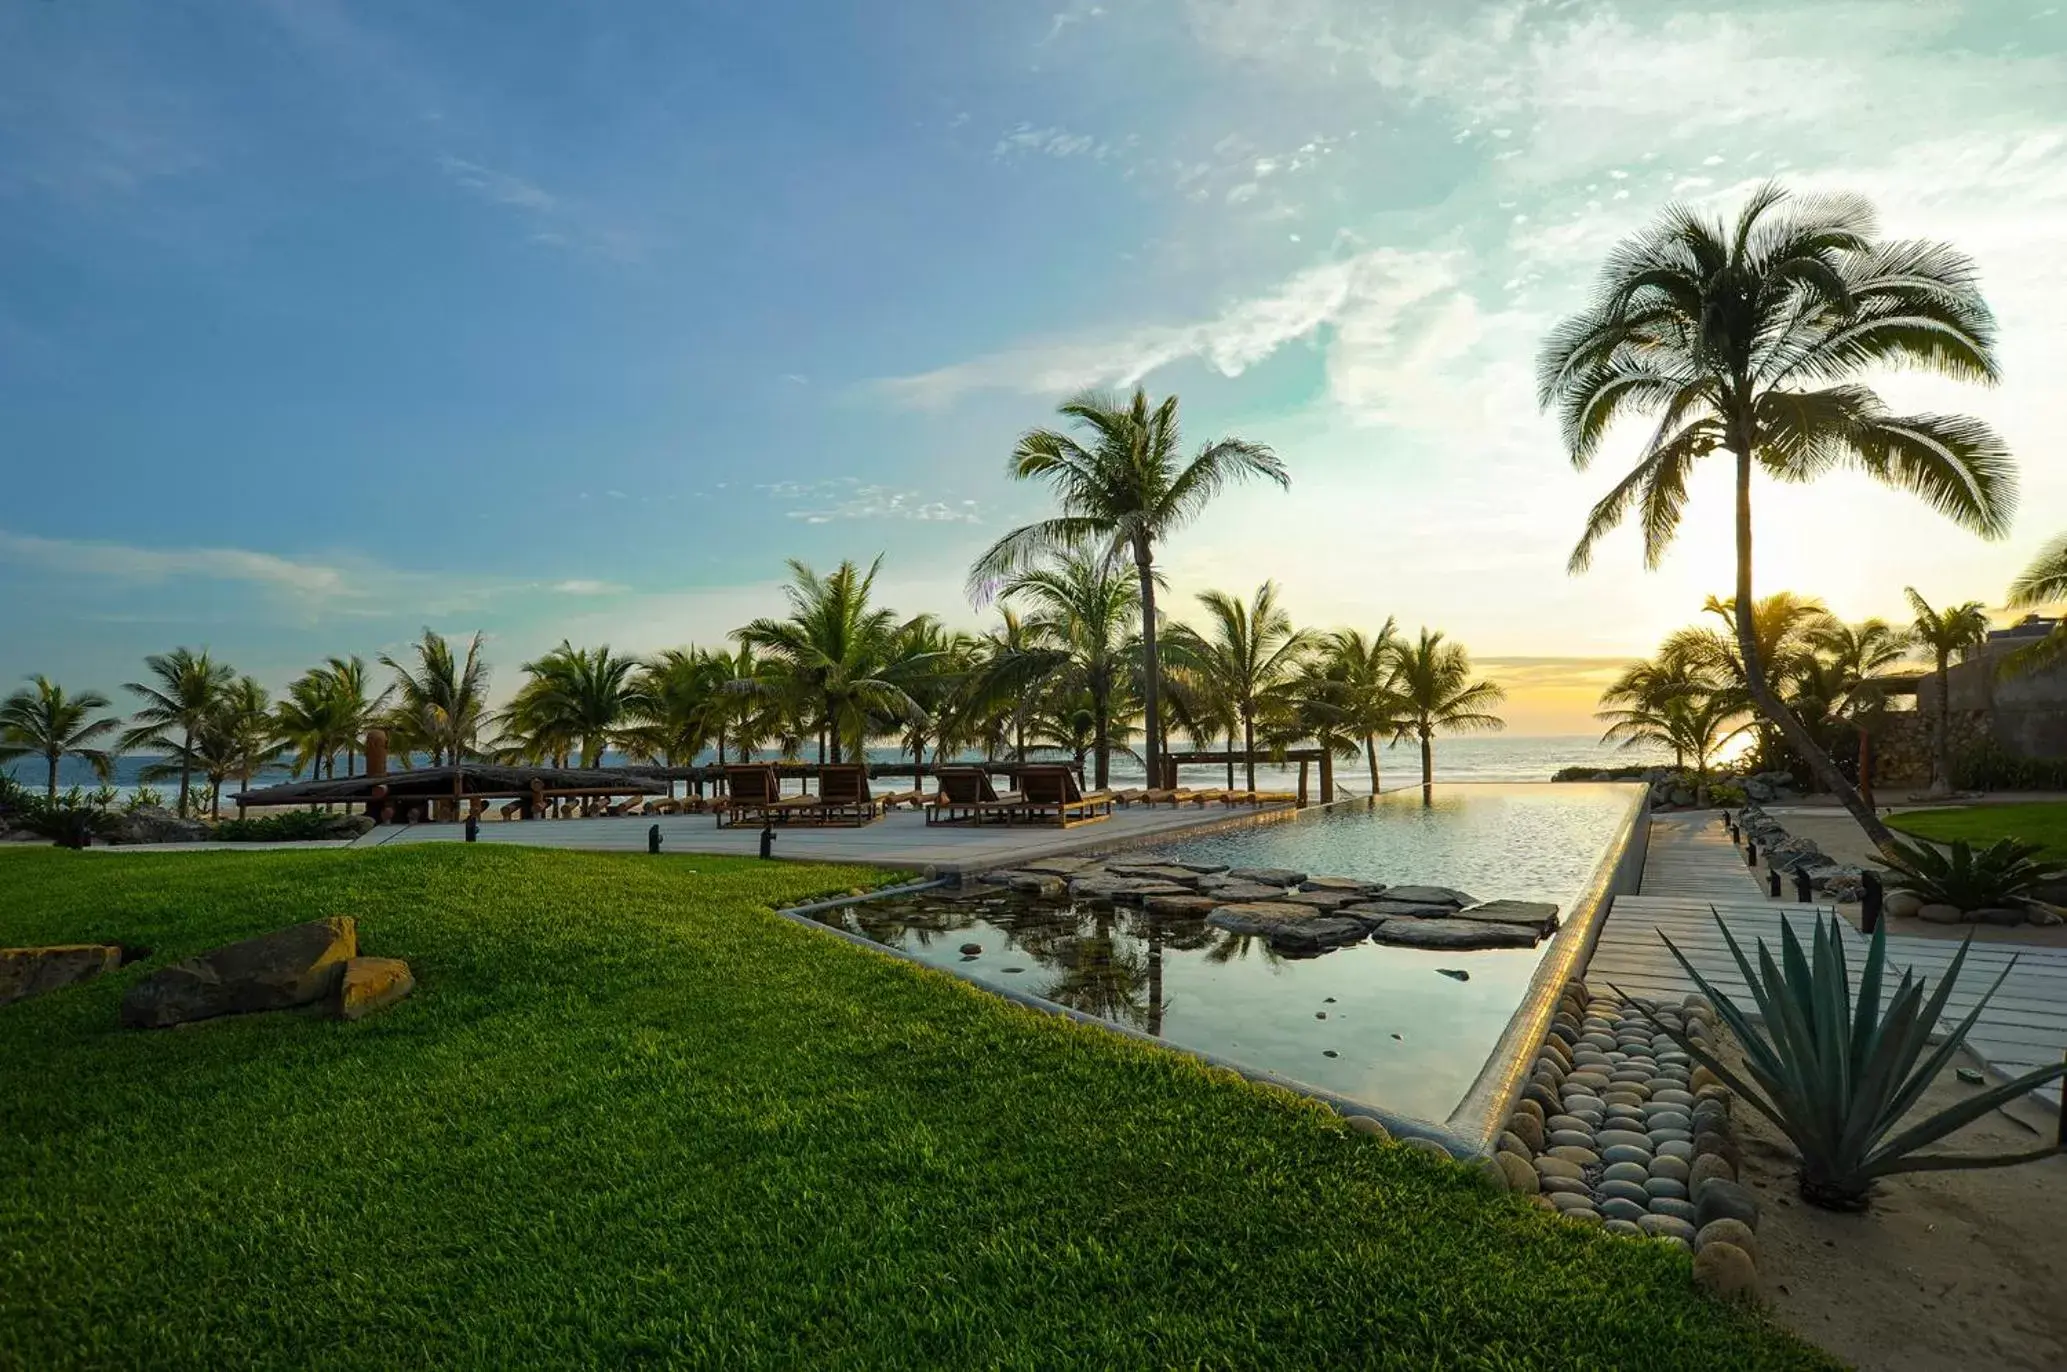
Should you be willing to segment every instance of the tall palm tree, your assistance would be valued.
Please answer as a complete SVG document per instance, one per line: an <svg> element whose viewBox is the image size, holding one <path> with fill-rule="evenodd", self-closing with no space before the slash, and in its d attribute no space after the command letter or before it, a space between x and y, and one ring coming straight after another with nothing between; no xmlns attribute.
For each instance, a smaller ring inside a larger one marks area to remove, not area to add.
<svg viewBox="0 0 2067 1372"><path fill-rule="evenodd" d="M1917 645L1931 653L1938 683L1937 706L1933 723L1933 772L1928 795L1942 797L1952 794L1950 750L1950 689L1949 668L1955 656L1964 661L1985 644L1990 622L1981 602L1970 601L1936 610L1912 586L1904 589L1913 613L1912 634Z"/></svg>
<svg viewBox="0 0 2067 1372"><path fill-rule="evenodd" d="M1030 609L1026 626L1030 640L1067 653L1071 680L1089 697L1093 718L1092 754L1095 789L1105 789L1109 783L1116 704L1127 689L1131 651L1141 603L1137 581L1119 571L1111 559L1078 549L1067 552L1038 567L1023 570L1006 581L998 594L1000 601L1025 603Z"/></svg>
<svg viewBox="0 0 2067 1372"><path fill-rule="evenodd" d="M591 650L574 648L564 639L561 645L536 660L522 665L529 678L502 718L506 729L521 751L552 753L562 757L578 746L583 767L599 767L608 748L623 741L636 719L646 714L649 703L641 692L638 659L612 654L607 644Z"/></svg>
<svg viewBox="0 0 2067 1372"><path fill-rule="evenodd" d="M1206 591L1197 598L1209 617L1205 634L1181 625L1169 632L1170 659L1207 679L1215 695L1231 706L1242 728L1246 790L1255 790L1255 743L1258 718L1288 704L1287 690L1317 640L1312 631L1296 629L1281 604L1275 582L1263 581L1248 604L1220 591Z"/></svg>
<svg viewBox="0 0 2067 1372"><path fill-rule="evenodd" d="M1347 629L1328 634L1320 643L1320 671L1330 700L1341 713L1343 731L1360 741L1368 769L1371 796L1381 794L1377 740L1397 733L1399 698L1395 688L1398 656L1401 645L1394 619L1389 616L1376 635Z"/></svg>
<svg viewBox="0 0 2067 1372"><path fill-rule="evenodd" d="M1422 628L1415 643L1402 643L1395 655L1395 688L1399 697L1399 721L1394 741L1419 741L1424 805L1432 802L1433 740L1437 733L1497 731L1504 728L1504 721L1490 711L1505 700L1503 689L1493 682L1473 679L1468 653L1462 645L1446 641L1444 633Z"/></svg>
<svg viewBox="0 0 2067 1372"><path fill-rule="evenodd" d="M1755 649L1750 659L1764 687L1776 697L1786 700L1815 661L1814 634L1833 619L1820 601L1783 590L1754 601L1749 630ZM1736 700L1746 711L1757 712L1748 664L1740 644L1735 600L1709 596L1704 599L1703 612L1721 620L1722 630L1696 625L1673 632L1664 642L1657 662L1667 674L1687 674ZM1763 764L1777 769L1785 759L1785 741L1775 722L1761 715L1752 722Z"/></svg>
<svg viewBox="0 0 2067 1372"><path fill-rule="evenodd" d="M107 697L91 690L72 696L42 675L29 677L32 686L16 690L0 706L0 762L33 755L46 760L47 797L56 800L59 764L65 756L76 756L87 762L104 783L112 775L113 755L95 744L120 727L120 721L111 717L91 718L94 712L111 708Z"/></svg>
<svg viewBox="0 0 2067 1372"><path fill-rule="evenodd" d="M880 563L879 557L865 573L846 560L831 575L821 576L801 561L791 560L792 582L783 588L792 612L786 619L759 618L736 632L740 643L763 651L779 665L797 703L815 712L823 749L829 740L831 762L840 763L846 742L861 756L872 714L911 719L922 713L907 691L887 674L899 626L893 610L870 604Z"/></svg>
<svg viewBox="0 0 2067 1372"><path fill-rule="evenodd" d="M386 706L392 687L383 688L378 694L372 694L368 665L361 657L329 657L325 670L329 679L329 713L342 734L348 777L355 774L357 752L367 732L374 727Z"/></svg>
<svg viewBox="0 0 2067 1372"><path fill-rule="evenodd" d="M1161 783L1160 669L1157 639L1155 548L1199 514L1230 483L1255 475L1288 486L1289 474L1270 448L1234 437L1203 445L1187 462L1181 455L1177 397L1171 395L1151 410L1145 391L1137 388L1130 402L1090 392L1066 401L1058 411L1084 434L1084 442L1052 429L1034 429L1022 435L1008 463L1008 474L1017 480L1044 479L1055 489L1061 513L1007 533L978 559L969 577L972 597L983 601L1004 578L1055 553L1081 549L1096 550L1112 563L1132 556L1140 597L1143 693L1146 734L1145 752L1151 786Z"/></svg>
<svg viewBox="0 0 2067 1372"><path fill-rule="evenodd" d="M1584 470L1616 419L1628 413L1659 416L1635 466L1594 508L1571 559L1572 571L1584 570L1597 540L1635 511L1643 530L1646 563L1657 566L1679 525L1694 464L1720 449L1735 467L1736 604L1753 604L1752 476L1755 469L1779 481L1800 484L1842 465L1913 493L1955 521L1990 539L2006 533L2015 501L2015 473L2006 445L1988 426L1966 416L1892 415L1872 389L1855 378L1877 366L1915 366L1982 383L1997 379L1993 324L1969 259L1945 244L1879 239L1870 205L1850 196L1791 201L1779 187L1757 190L1731 225L1703 220L1688 206L1671 207L1658 225L1614 250L1590 306L1556 327L1540 355L1539 399L1559 412L1570 459ZM1736 626L1753 702L1883 851L1893 837L1760 673L1749 617Z"/></svg>
<svg viewBox="0 0 2067 1372"><path fill-rule="evenodd" d="M1867 805L1872 806L1872 736L1885 712L1885 690L1875 678L1907 655L1912 641L1909 633L1877 618L1853 626L1831 617L1808 635L1817 658L1812 671L1813 690L1803 692L1819 700L1834 740L1849 732L1856 740L1858 786Z"/></svg>
<svg viewBox="0 0 2067 1372"><path fill-rule="evenodd" d="M134 726L123 735L119 744L125 750L152 749L175 755L179 761L178 815L187 817L190 802L194 738L215 707L219 696L236 677L232 667L215 662L206 650L197 654L182 646L168 654L148 656L145 660L151 680L127 683L125 688L141 697L144 703L134 716Z"/></svg>
<svg viewBox="0 0 2067 1372"><path fill-rule="evenodd" d="M1672 748L1681 767L1690 755L1694 761L1696 805L1705 805L1708 770L1718 751L1746 728L1743 708L1722 693L1687 690L1637 699L1596 713L1597 717L1611 724L1601 740L1631 748L1647 744Z"/></svg>
<svg viewBox="0 0 2067 1372"><path fill-rule="evenodd" d="M622 741L636 757L660 761L668 767L687 766L709 745L716 720L714 709L715 684L708 654L693 647L666 650L643 666L634 688L638 724L621 732Z"/></svg>
<svg viewBox="0 0 2067 1372"><path fill-rule="evenodd" d="M433 765L458 765L478 750L479 735L487 719L488 666L482 658L483 636L477 632L469 641L462 656L447 639L427 628L411 649L411 665L384 653L379 660L395 673L390 722L401 753L427 752ZM460 780L455 773L455 795L459 794Z"/></svg>
<svg viewBox="0 0 2067 1372"><path fill-rule="evenodd" d="M212 709L192 736L191 746L172 758L147 766L139 774L143 782L169 779L186 766L200 773L209 786L209 818L220 819L222 786L231 776L239 777L248 790L251 778L273 762L282 749L279 722L263 685L247 674L228 683L219 694Z"/></svg>
<svg viewBox="0 0 2067 1372"><path fill-rule="evenodd" d="M713 651L704 654L704 664L711 677L710 729L720 765L733 758L727 747L735 749L737 761L744 763L780 731L780 703L775 697L773 666L757 657L752 645L742 643L735 652Z"/></svg>
<svg viewBox="0 0 2067 1372"><path fill-rule="evenodd" d="M1712 660L1730 657L1733 651L1719 635L1709 635L1717 652L1696 654L1663 652L1657 658L1633 663L1601 692L1598 718L1618 724L1625 716L1633 720L1663 719L1672 703L1688 697L1717 701L1737 715L1749 707L1724 698L1725 678L1707 664ZM1621 734L1626 748L1644 740L1673 748L1676 769L1685 766L1686 746L1670 729L1651 731L1647 739L1634 740L1632 734Z"/></svg>

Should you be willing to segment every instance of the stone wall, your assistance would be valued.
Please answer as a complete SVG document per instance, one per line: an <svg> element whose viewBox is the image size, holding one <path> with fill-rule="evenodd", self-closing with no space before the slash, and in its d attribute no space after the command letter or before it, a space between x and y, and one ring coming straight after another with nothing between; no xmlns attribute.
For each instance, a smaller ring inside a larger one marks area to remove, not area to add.
<svg viewBox="0 0 2067 1372"><path fill-rule="evenodd" d="M1876 785L1928 784L1932 775L1934 716L1935 704L1929 710L1895 711L1886 714L1874 741L1874 779ZM1954 760L1989 736L1989 717L1985 711L1955 710L1949 719Z"/></svg>
<svg viewBox="0 0 2067 1372"><path fill-rule="evenodd" d="M1989 722L1988 733L2012 755L2029 758L2067 758L2067 660L2036 672L2004 678L1997 673L2003 652L2020 644L1990 643L1988 652L1970 662L1953 664L1944 683L1934 671L1918 681L1918 713L1928 720L1935 712L1940 691L1949 687L1953 715L1978 715ZM1960 734L1955 727L1955 755L1959 752Z"/></svg>

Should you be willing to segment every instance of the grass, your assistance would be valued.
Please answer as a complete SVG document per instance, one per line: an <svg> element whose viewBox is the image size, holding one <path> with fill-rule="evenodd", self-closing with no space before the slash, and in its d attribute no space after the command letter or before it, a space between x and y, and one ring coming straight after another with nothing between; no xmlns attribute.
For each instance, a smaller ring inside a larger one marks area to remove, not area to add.
<svg viewBox="0 0 2067 1372"><path fill-rule="evenodd" d="M1786 1367L1829 1363L1748 1311L1696 1294L1683 1254L1587 1232L1477 1186L1470 1171L1349 1133L1324 1109L1146 1046L1003 1003L949 977L860 951L772 916L769 907L884 879L861 869L428 845L407 850L106 856L35 848L0 853L0 945L104 939L152 946L152 958L95 982L0 1010L0 1366L389 1366L438 1364L1239 1365ZM123 987L165 961L306 917L355 914L365 952L408 957L421 983L413 1000L357 1025L286 1013L144 1033L115 1027Z"/></svg>
<svg viewBox="0 0 2067 1372"><path fill-rule="evenodd" d="M1977 806L1903 812L1888 817L1889 826L1916 836L1947 843L1962 839L1983 847L2005 837L2044 845L2044 856L2067 862L2067 802L2022 804Z"/></svg>

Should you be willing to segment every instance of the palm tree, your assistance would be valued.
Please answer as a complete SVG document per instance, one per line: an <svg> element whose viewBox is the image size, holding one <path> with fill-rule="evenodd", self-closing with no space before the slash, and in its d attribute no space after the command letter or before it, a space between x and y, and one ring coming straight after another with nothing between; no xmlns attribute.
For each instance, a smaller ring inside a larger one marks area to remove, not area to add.
<svg viewBox="0 0 2067 1372"><path fill-rule="evenodd" d="M905 689L887 674L899 626L892 610L870 604L880 557L863 573L849 560L823 578L800 560L789 562L794 581L783 588L792 611L787 619L759 618L736 632L741 644L765 651L782 670L785 685L796 705L815 712L821 740L821 762L829 741L831 762L842 761L843 743L851 742L857 757L863 752L872 714L911 719L922 713Z"/></svg>
<svg viewBox="0 0 2067 1372"><path fill-rule="evenodd" d="M1112 564L1132 555L1140 599L1147 766L1151 786L1161 782L1160 666L1156 639L1154 548L1198 515L1229 483L1256 475L1288 486L1289 474L1269 447L1231 437L1203 445L1187 463L1181 456L1176 396L1169 397L1151 410L1145 391L1137 389L1128 404L1112 396L1086 392L1062 404L1059 412L1085 434L1084 444L1054 429L1034 429L1022 435L1007 465L1013 479L1047 479L1059 498L1061 514L1007 533L977 560L970 577L971 596L981 602L1002 579L1054 553L1096 549Z"/></svg>
<svg viewBox="0 0 2067 1372"><path fill-rule="evenodd" d="M1245 756L1245 789L1255 790L1255 743L1258 718L1288 705L1287 689L1317 640L1311 631L1296 629L1280 603L1276 583L1264 581L1247 604L1220 591L1207 591L1197 597L1209 616L1210 634L1202 634L1186 626L1176 626L1169 635L1170 659L1209 681L1211 693L1231 707L1241 726Z"/></svg>
<svg viewBox="0 0 2067 1372"><path fill-rule="evenodd" d="M1601 694L1597 718L1617 723L1626 717L1635 720L1663 719L1672 703L1686 697L1717 700L1730 706L1730 713L1742 713L1743 707L1732 701L1723 702L1723 682L1695 654L1666 652L1653 659L1632 663ZM1644 740L1673 748L1675 769L1684 767L1686 747L1669 728L1640 741L1623 734L1625 748ZM1732 654L1719 635L1707 634L1724 658Z"/></svg>
<svg viewBox="0 0 2067 1372"><path fill-rule="evenodd" d="M621 739L635 757L659 761L668 767L687 766L709 745L717 717L714 709L715 683L708 653L693 648L665 650L642 668L634 689L638 726L621 731Z"/></svg>
<svg viewBox="0 0 2067 1372"><path fill-rule="evenodd" d="M1445 634L1422 627L1417 642L1401 645L1395 654L1396 682L1400 711L1394 741L1419 741L1424 805L1432 802L1432 741L1437 733L1495 731L1504 728L1504 721L1490 711L1504 700L1504 691L1494 682L1473 680L1468 654L1462 645L1445 641Z"/></svg>
<svg viewBox="0 0 2067 1372"><path fill-rule="evenodd" d="M142 683L127 683L125 688L141 696L145 704L135 714L135 725L121 737L120 746L125 750L153 749L174 755L179 761L178 815L186 817L189 809L194 739L236 674L229 665L215 663L205 649L198 654L182 646L169 654L149 656L144 660L153 680Z"/></svg>
<svg viewBox="0 0 2067 1372"><path fill-rule="evenodd" d="M1022 571L1007 581L997 595L1001 601L1026 603L1032 609L1026 624L1028 640L1067 652L1071 681L1089 697L1093 718L1092 757L1096 790L1109 786L1115 704L1126 688L1133 630L1140 611L1140 591L1135 580L1120 573L1112 560L1075 549L1052 560L1048 565Z"/></svg>
<svg viewBox="0 0 2067 1372"><path fill-rule="evenodd" d="M427 628L412 649L412 667L384 653L379 660L396 674L390 726L402 753L425 752L434 765L458 765L477 750L479 735L487 717L488 666L482 659L483 636L477 632L468 643L463 656L456 654L449 640ZM459 795L460 780L455 773L455 795Z"/></svg>
<svg viewBox="0 0 2067 1372"><path fill-rule="evenodd" d="M1763 684L1776 697L1786 700L1815 661L1814 634L1833 619L1820 601L1783 590L1755 601L1749 628L1755 649L1751 659ZM1722 621L1722 630L1693 625L1668 635L1657 661L1667 674L1685 674L1725 693L1746 711L1757 712L1756 702L1739 639L1735 600L1708 596L1702 611ZM1779 768L1785 761L1785 741L1774 722L1761 716L1753 722L1761 761L1767 768Z"/></svg>
<svg viewBox="0 0 2067 1372"><path fill-rule="evenodd" d="M1401 645L1394 619L1389 616L1375 636L1356 630L1337 630L1320 641L1320 672L1329 700L1340 713L1342 730L1360 741L1368 768L1371 796L1380 794L1380 774L1377 753L1378 739L1397 733L1399 700L1395 685L1398 656Z"/></svg>
<svg viewBox="0 0 2067 1372"><path fill-rule="evenodd" d="M1793 202L1775 185L1755 192L1731 227L1675 205L1657 226L1614 250L1590 307L1556 327L1541 354L1539 402L1558 409L1571 462L1584 470L1616 419L1629 412L1660 417L1635 466L1594 508L1570 561L1573 572L1585 569L1596 541L1635 510L1643 529L1646 564L1655 568L1680 524L1693 465L1718 449L1730 453L1735 469L1736 604L1753 604L1751 474L1799 484L1843 465L1915 493L1936 509L1987 538L2007 532L2015 498L2015 471L2002 439L1980 421L1958 416L1892 415L1858 375L1876 366L1915 366L1982 383L1997 379L1993 319L1977 287L1971 260L1945 244L1878 239L1871 206L1851 196ZM1893 838L1759 671L1750 620L1736 625L1752 701L1884 852Z"/></svg>
<svg viewBox="0 0 2067 1372"><path fill-rule="evenodd" d="M703 661L711 679L710 729L721 766L731 757L727 746L736 747L737 761L744 763L779 732L779 703L775 698L775 681L771 665L757 658L752 645L742 643L736 652L715 651L704 654Z"/></svg>
<svg viewBox="0 0 2067 1372"><path fill-rule="evenodd" d="M147 782L171 778L186 767L199 772L209 785L209 818L219 821L222 784L232 776L240 777L247 791L252 777L272 763L281 750L279 721L263 686L248 674L229 683L220 691L214 706L193 735L191 746L173 757L142 768L138 779Z"/></svg>
<svg viewBox="0 0 2067 1372"><path fill-rule="evenodd" d="M111 718L90 719L94 712L111 708L107 697L91 690L72 696L42 675L30 676L31 686L14 691L0 707L0 761L38 755L46 761L48 799L56 800L60 760L68 755L84 759L104 783L112 775L113 755L94 744L119 728L119 720Z"/></svg>
<svg viewBox="0 0 2067 1372"><path fill-rule="evenodd" d="M506 733L515 741L518 752L528 755L550 754L561 758L578 746L583 767L599 767L608 748L624 740L630 721L647 713L649 703L640 691L637 659L612 654L606 644L592 650L576 649L565 639L560 646L523 667L529 678L503 716Z"/></svg>
<svg viewBox="0 0 2067 1372"><path fill-rule="evenodd" d="M354 775L357 753L366 733L374 727L385 707L393 687L385 688L376 695L369 695L370 685L367 663L355 655L348 657L330 657L327 663L330 702L327 710L343 737L342 747L347 759L347 777Z"/></svg>
<svg viewBox="0 0 2067 1372"><path fill-rule="evenodd" d="M1844 624L1833 616L1810 632L1809 639L1817 657L1813 670L1814 694L1822 703L1822 712L1834 731L1849 731L1856 735L1858 784L1867 806L1872 807L1872 734L1884 712L1885 692L1875 677L1906 656L1913 642L1908 632L1875 618L1856 626Z"/></svg>
<svg viewBox="0 0 2067 1372"><path fill-rule="evenodd" d="M1696 805L1706 805L1705 790L1709 766L1719 750L1749 726L1743 720L1744 708L1722 692L1685 689L1659 692L1635 697L1597 713L1596 717L1611 724L1601 740L1631 748L1647 744L1672 748L1679 767L1690 754L1694 760Z"/></svg>
<svg viewBox="0 0 2067 1372"><path fill-rule="evenodd" d="M1931 651L1938 683L1937 708L1933 731L1933 774L1928 794L1937 797L1949 796L1952 790L1950 752L1950 666L1955 655L1964 662L1985 643L1990 622L1981 602L1970 601L1940 609L1933 608L1914 587L1904 587L1913 615L1912 634L1917 646Z"/></svg>

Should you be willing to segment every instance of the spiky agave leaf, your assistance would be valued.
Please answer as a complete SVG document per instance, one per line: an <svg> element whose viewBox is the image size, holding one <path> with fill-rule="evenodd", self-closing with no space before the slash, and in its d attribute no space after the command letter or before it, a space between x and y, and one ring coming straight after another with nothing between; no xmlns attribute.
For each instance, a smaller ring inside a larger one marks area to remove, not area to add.
<svg viewBox="0 0 2067 1372"><path fill-rule="evenodd" d="M1740 1073L1641 998L1626 997L1656 1028L1784 1132L1802 1157L1800 1188L1806 1200L1831 1208L1858 1208L1878 1178L1902 1172L2009 1166L2067 1152L2061 1144L2011 1155L1921 1154L1920 1150L2040 1086L2067 1076L2067 1062L2034 1070L1894 1133L1939 1074L1953 1059L2015 964L2014 958L1960 1022L1933 1050L1929 1038L1946 1010L1972 940L1966 940L1935 988L1905 970L1892 995L1882 995L1887 971L1884 925L1874 931L1854 1002L1838 918L1818 916L1808 951L1783 915L1779 959L1759 939L1755 966L1712 906L1712 913L1756 1006L1756 1017L1714 986L1662 931L1660 938L1743 1046L1745 1071Z"/></svg>

